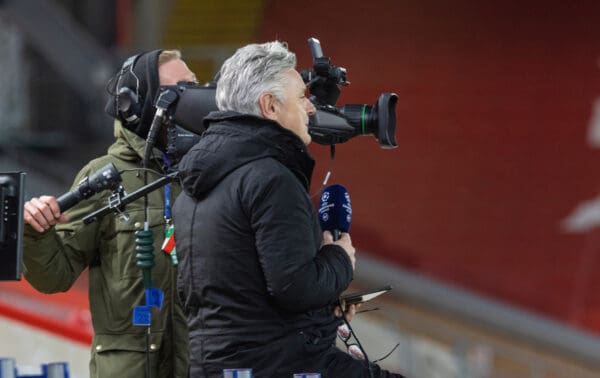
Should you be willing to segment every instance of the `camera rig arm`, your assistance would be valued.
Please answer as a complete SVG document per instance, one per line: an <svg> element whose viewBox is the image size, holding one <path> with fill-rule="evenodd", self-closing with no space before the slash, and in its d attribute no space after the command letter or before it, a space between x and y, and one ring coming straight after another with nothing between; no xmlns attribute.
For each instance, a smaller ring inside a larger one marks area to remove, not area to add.
<svg viewBox="0 0 600 378"><path fill-rule="evenodd" d="M117 199L109 199L109 204L106 206L89 214L83 218L83 223L87 225L102 218L104 216L112 212L117 213L122 212L127 204L136 200L155 190L160 188L177 178L179 172L176 171L166 175L155 181L148 184L125 196L121 197L121 193L117 192Z"/></svg>

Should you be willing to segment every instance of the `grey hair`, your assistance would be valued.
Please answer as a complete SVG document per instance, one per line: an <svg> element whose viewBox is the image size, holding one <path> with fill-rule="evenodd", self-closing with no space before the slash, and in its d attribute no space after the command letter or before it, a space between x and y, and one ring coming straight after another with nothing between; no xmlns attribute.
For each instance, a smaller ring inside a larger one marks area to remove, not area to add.
<svg viewBox="0 0 600 378"><path fill-rule="evenodd" d="M216 102L219 110L230 110L242 113L261 116L259 104L259 97L264 93L270 93L280 100L284 101L284 86L287 79L284 73L296 67L296 55L287 49L287 44L277 41L260 44L250 44L237 50L235 54L226 60L221 68L216 91Z"/></svg>

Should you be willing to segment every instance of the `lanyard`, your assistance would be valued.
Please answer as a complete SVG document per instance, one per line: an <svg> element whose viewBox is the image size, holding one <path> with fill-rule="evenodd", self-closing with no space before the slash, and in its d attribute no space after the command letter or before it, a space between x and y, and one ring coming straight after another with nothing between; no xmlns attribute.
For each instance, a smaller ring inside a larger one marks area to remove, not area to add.
<svg viewBox="0 0 600 378"><path fill-rule="evenodd" d="M171 257L171 261L174 266L178 266L178 261L176 251L174 235L174 228L172 220L171 207L171 183L167 183L164 187L164 208L165 230L165 239L163 243L162 250ZM163 154L163 162L165 167L165 171L168 171L171 165L168 156L165 154Z"/></svg>
<svg viewBox="0 0 600 378"><path fill-rule="evenodd" d="M167 183L164 187L164 218L167 225L169 225L172 223L171 202L171 183ZM163 161L166 172L170 169L171 165L170 161L167 155L163 152Z"/></svg>

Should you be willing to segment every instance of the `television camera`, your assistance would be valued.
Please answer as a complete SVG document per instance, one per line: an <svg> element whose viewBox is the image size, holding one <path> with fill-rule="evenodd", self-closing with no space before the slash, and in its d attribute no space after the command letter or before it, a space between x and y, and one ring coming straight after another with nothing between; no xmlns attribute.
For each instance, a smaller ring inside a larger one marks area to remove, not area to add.
<svg viewBox="0 0 600 378"><path fill-rule="evenodd" d="M395 111L398 98L395 93L382 93L374 105L370 106L365 104L351 104L340 106L335 106L343 86L350 85L346 79L346 68L333 66L328 58L324 56L320 43L315 37L308 40L313 60L313 68L300 72L310 91L310 98L317 110L316 114L310 118L309 127L309 132L314 142L324 145L333 145L343 143L358 135L373 135L378 141L382 148L393 148L397 147L395 135L396 121ZM162 86L161 91L172 91L176 96L166 113L167 121L199 136L204 130L203 118L211 111L217 110L215 95L217 83L211 82L203 86L187 83L182 83L172 86Z"/></svg>
<svg viewBox="0 0 600 378"><path fill-rule="evenodd" d="M346 68L333 66L329 58L324 56L320 43L316 38L310 38L308 41L313 59L313 70L304 70L300 73L308 86L311 95L310 99L317 109L316 115L312 116L309 126L309 132L314 142L325 145L330 145L343 143L358 135L374 135L382 148L397 148L395 137L396 120L395 109L397 102L397 95L393 93L383 93L372 107L365 104L358 105L352 104L335 107L342 87L350 84L346 79Z"/></svg>

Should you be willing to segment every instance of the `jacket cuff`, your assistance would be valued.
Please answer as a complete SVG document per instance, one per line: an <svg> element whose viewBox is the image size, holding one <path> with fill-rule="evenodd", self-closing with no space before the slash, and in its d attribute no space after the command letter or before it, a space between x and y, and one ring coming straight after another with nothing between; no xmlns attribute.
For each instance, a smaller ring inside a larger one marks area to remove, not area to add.
<svg viewBox="0 0 600 378"><path fill-rule="evenodd" d="M32 239L36 241L38 241L44 239L53 233L54 227L50 227L49 229L42 232L39 232L34 229L31 225L25 223L23 231L23 235L25 238Z"/></svg>
<svg viewBox="0 0 600 378"><path fill-rule="evenodd" d="M47 266L54 257L58 251L56 240L56 230L52 227L40 234L28 225L27 226L24 231L23 246L23 260L25 267L28 271L45 271Z"/></svg>

